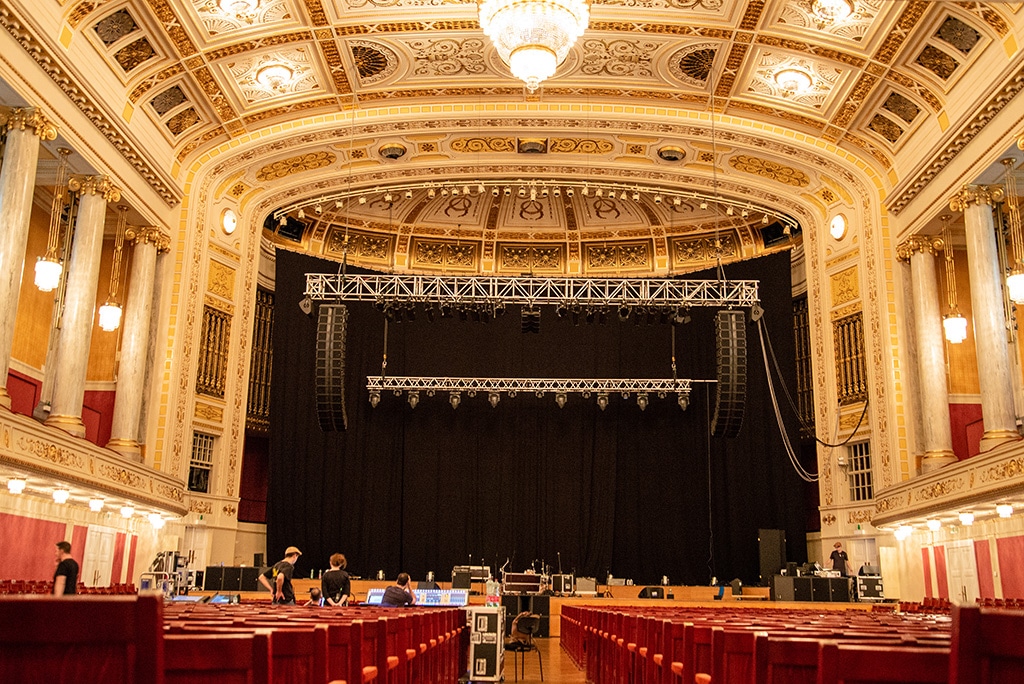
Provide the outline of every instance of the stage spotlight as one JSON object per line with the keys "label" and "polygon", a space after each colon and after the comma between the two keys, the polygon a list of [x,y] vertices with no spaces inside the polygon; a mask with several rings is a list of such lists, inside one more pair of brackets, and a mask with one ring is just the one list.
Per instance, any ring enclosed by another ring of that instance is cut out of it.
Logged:
{"label": "stage spotlight", "polygon": [[609,401],[609,394],[606,392],[598,393],[597,400],[597,404],[599,408],[603,411],[607,408]]}
{"label": "stage spotlight", "polygon": [[766,226],[769,222],[769,218],[767,214],[764,214],[762,218],[761,223]]}
{"label": "stage spotlight", "polygon": [[321,215],[323,210],[321,205],[317,204],[316,206],[315,204],[314,210],[317,215]]}
{"label": "stage spotlight", "polygon": [[586,323],[591,324],[595,323],[595,312],[593,308],[588,308],[585,314],[585,319]]}
{"label": "stage spotlight", "polygon": [[427,193],[429,198],[433,199],[436,195],[436,190],[433,188],[429,188]]}
{"label": "stage spotlight", "polygon": [[574,188],[569,186],[566,190],[566,194],[569,198],[574,196]]}
{"label": "stage spotlight", "polygon": [[480,194],[484,193],[485,189],[485,187],[482,182],[477,185],[477,192]]}
{"label": "stage spotlight", "polygon": [[655,204],[661,204],[662,202],[662,196],[660,195],[655,195],[654,200]]}
{"label": "stage spotlight", "polygon": [[563,303],[561,303],[556,306],[555,311],[556,315],[560,318],[563,318],[567,316],[569,312],[568,307]]}
{"label": "stage spotlight", "polygon": [[511,188],[508,186],[507,185],[504,189],[504,195],[506,196],[510,196],[511,194]]}
{"label": "stage spotlight", "polygon": [[628,320],[630,316],[631,310],[629,306],[625,304],[623,304],[618,307],[618,316],[619,320],[624,322]]}
{"label": "stage spotlight", "polygon": [[461,401],[461,396],[460,392],[454,391],[450,393],[449,401],[453,409],[457,409]]}
{"label": "stage spotlight", "polygon": [[582,189],[582,192],[583,196],[589,196],[589,187],[585,185]]}
{"label": "stage spotlight", "polygon": [[415,303],[409,303],[406,309],[406,316],[407,320],[411,321],[415,321],[416,315]]}
{"label": "stage spotlight", "polygon": [[557,186],[553,188],[553,193],[555,197],[560,197],[561,193],[561,187]]}
{"label": "stage spotlight", "polygon": [[287,224],[287,220],[288,220],[286,215],[282,215],[279,219],[278,224],[279,222],[279,226],[286,226]]}
{"label": "stage spotlight", "polygon": [[459,321],[464,321],[468,320],[468,312],[464,305],[459,305],[457,310],[458,314]]}
{"label": "stage spotlight", "polygon": [[729,217],[734,215],[734,209],[731,205],[726,208],[726,213]]}
{"label": "stage spotlight", "polygon": [[492,408],[496,407],[500,401],[500,394],[496,392],[490,392],[488,396],[488,401]]}
{"label": "stage spotlight", "polygon": [[492,190],[492,196],[497,197],[500,193],[500,191],[498,187],[493,187]]}
{"label": "stage spotlight", "polygon": [[459,190],[456,186],[451,189],[451,195],[454,197],[459,195]]}
{"label": "stage spotlight", "polygon": [[567,396],[564,392],[560,392],[556,394],[555,401],[559,408],[564,408],[567,401]]}
{"label": "stage spotlight", "polygon": [[369,400],[371,407],[376,408],[380,401],[381,397],[380,392],[376,390],[371,390],[369,396]]}
{"label": "stage spotlight", "polygon": [[362,205],[366,204],[367,200],[368,199],[364,196],[360,196],[358,199],[358,203]]}
{"label": "stage spotlight", "polygon": [[649,398],[647,393],[639,393],[637,397],[637,403],[641,411],[645,411],[649,403]]}
{"label": "stage spotlight", "polygon": [[428,322],[432,323],[435,322],[436,315],[435,310],[435,305],[431,305],[426,308],[426,314]]}
{"label": "stage spotlight", "polygon": [[688,394],[684,393],[680,393],[678,397],[677,402],[681,410],[687,410],[690,402]]}
{"label": "stage spotlight", "polygon": [[518,190],[518,196],[521,198],[525,197],[526,193],[526,188],[522,186],[520,186]]}
{"label": "stage spotlight", "polygon": [[418,391],[413,390],[408,392],[407,399],[411,409],[415,409],[419,402],[420,395]]}
{"label": "stage spotlight", "polygon": [[681,204],[681,198],[676,196],[673,200],[673,205],[676,206],[680,206]]}
{"label": "stage spotlight", "polygon": [[299,209],[297,213],[297,217],[300,219],[304,219],[305,217],[305,213],[303,209]]}
{"label": "stage spotlight", "polygon": [[411,199],[412,197],[412,191],[410,190],[406,190],[404,197],[407,199]]}

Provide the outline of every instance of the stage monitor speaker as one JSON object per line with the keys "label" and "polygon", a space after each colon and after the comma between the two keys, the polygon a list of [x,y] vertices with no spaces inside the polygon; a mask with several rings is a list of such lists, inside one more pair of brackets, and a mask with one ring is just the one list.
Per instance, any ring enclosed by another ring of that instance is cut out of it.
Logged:
{"label": "stage monitor speaker", "polygon": [[638,598],[645,599],[661,599],[665,598],[664,588],[660,586],[646,586],[639,592]]}
{"label": "stage monitor speaker", "polygon": [[240,591],[247,591],[252,592],[259,591],[260,587],[258,579],[262,567],[241,567],[241,586]]}
{"label": "stage monitor speaker", "polygon": [[461,570],[453,573],[451,589],[462,589],[469,590],[472,586],[472,577],[470,572]]}
{"label": "stage monitor speaker", "polygon": [[759,529],[758,534],[761,586],[768,586],[772,576],[779,574],[786,565],[785,531],[780,529]]}
{"label": "stage monitor speaker", "polygon": [[832,578],[830,584],[830,600],[834,602],[849,602],[853,600],[851,590],[852,582],[850,578]]}
{"label": "stage monitor speaker", "polygon": [[416,590],[438,590],[439,586],[436,582],[430,581],[418,581],[416,586]]}
{"label": "stage monitor speaker", "polygon": [[257,568],[261,568],[265,567],[265,553],[254,553],[253,566]]}
{"label": "stage monitor speaker", "polygon": [[573,576],[570,574],[557,574],[552,576],[552,591],[557,594],[571,594],[573,591]]}
{"label": "stage monitor speaker", "polygon": [[714,437],[736,437],[739,433],[743,420],[745,400],[747,360],[747,351],[745,325],[745,313],[741,311],[724,310],[718,312],[716,320],[717,342],[717,375],[715,407],[711,428]]}
{"label": "stage monitor speaker", "polygon": [[324,304],[319,307],[316,358],[316,396],[318,421],[322,431],[326,432],[346,430],[347,420],[344,397],[345,373],[345,356],[348,315],[347,306],[340,304]]}
{"label": "stage monitor speaker", "polygon": [[223,566],[207,566],[204,575],[203,591],[221,591],[223,588],[223,580],[224,570]]}
{"label": "stage monitor speaker", "polygon": [[242,567],[223,567],[223,586],[222,591],[227,592],[237,592],[241,591],[242,573]]}
{"label": "stage monitor speaker", "polygon": [[793,601],[805,601],[809,602],[813,600],[812,583],[812,577],[797,577],[793,579]]}
{"label": "stage monitor speaker", "polygon": [[812,601],[819,602],[832,602],[831,582],[831,578],[825,577],[811,577],[812,587]]}

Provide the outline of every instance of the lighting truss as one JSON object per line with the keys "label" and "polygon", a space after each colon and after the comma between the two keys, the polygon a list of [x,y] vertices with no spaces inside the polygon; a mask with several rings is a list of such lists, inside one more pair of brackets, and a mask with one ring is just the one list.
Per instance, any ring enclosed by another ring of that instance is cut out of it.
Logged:
{"label": "lighting truss", "polygon": [[622,305],[633,306],[676,307],[706,306],[717,307],[752,307],[759,303],[758,280],[623,279],[615,278],[546,278],[491,276],[349,275],[333,274],[307,274],[305,295],[323,301],[357,301],[430,303],[539,304],[564,304],[598,306]]}
{"label": "lighting truss", "polygon": [[322,209],[332,207],[339,211],[350,201],[363,202],[383,198],[386,203],[413,191],[426,190],[430,197],[462,194],[475,196],[489,192],[495,196],[516,194],[519,198],[565,194],[572,197],[577,192],[583,197],[615,193],[624,199],[628,196],[638,201],[640,195],[651,196],[655,202],[678,205],[683,202],[715,205],[729,209],[741,217],[756,214],[780,222],[794,233],[800,229],[799,223],[788,215],[758,204],[697,190],[682,190],[674,188],[611,182],[600,183],[551,179],[514,180],[479,179],[445,182],[433,181],[414,181],[369,188],[348,188],[319,196],[306,198],[283,207],[272,213],[275,221],[291,213],[318,207]]}
{"label": "lighting truss", "polygon": [[611,394],[617,393],[626,398],[635,393],[640,409],[645,409],[652,394],[664,399],[670,393],[677,394],[677,402],[684,411],[688,406],[693,383],[712,383],[716,380],[668,379],[624,379],[614,378],[592,379],[451,377],[426,376],[367,376],[367,387],[371,405],[377,407],[384,392],[391,391],[398,397],[405,391],[410,405],[414,407],[418,404],[421,392],[429,397],[439,392],[447,392],[453,407],[459,406],[462,393],[471,398],[478,393],[486,393],[492,406],[496,406],[503,394],[513,399],[519,392],[535,394],[539,397],[552,393],[558,405],[563,407],[569,394],[580,394],[585,400],[596,395],[599,408],[606,409]]}

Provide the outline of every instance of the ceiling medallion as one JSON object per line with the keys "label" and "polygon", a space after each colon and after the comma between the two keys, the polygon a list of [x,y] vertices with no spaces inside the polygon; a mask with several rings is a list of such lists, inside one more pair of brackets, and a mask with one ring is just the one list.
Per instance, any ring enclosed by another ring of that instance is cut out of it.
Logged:
{"label": "ceiling medallion", "polygon": [[292,79],[294,74],[292,69],[282,64],[274,63],[263,67],[258,70],[255,76],[255,80],[266,88],[279,91],[285,89]]}
{"label": "ceiling medallion", "polygon": [[479,10],[479,19],[481,26],[514,76],[524,81],[528,90],[533,93],[540,83],[554,74],[558,66],[564,62],[569,50],[589,25],[589,0],[482,0]]}
{"label": "ceiling medallion", "polygon": [[799,96],[804,94],[811,90],[813,83],[812,77],[805,70],[789,67],[781,70],[775,73],[774,78],[775,82],[784,92],[785,96]]}
{"label": "ceiling medallion", "polygon": [[826,25],[840,22],[848,18],[853,14],[855,9],[853,0],[812,0],[811,7],[812,14],[820,21],[819,29]]}
{"label": "ceiling medallion", "polygon": [[259,5],[259,0],[219,0],[218,5],[221,10],[227,13],[241,16],[249,14],[258,9]]}

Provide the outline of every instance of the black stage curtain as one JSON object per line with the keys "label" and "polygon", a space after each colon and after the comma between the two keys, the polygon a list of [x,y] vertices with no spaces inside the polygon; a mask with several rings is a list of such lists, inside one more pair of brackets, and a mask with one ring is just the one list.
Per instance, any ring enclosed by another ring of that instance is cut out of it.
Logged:
{"label": "black stage curtain", "polygon": [[[604,579],[607,573],[648,585],[667,575],[673,583],[704,584],[712,577],[758,582],[757,528],[785,529],[790,560],[805,560],[804,489],[786,457],[769,398],[755,323],[747,324],[749,380],[742,434],[733,439],[709,438],[714,386],[696,385],[688,411],[680,410],[673,394],[640,410],[635,399],[613,395],[606,411],[576,394],[559,410],[552,395],[506,397],[493,409],[483,393],[452,409],[447,396],[423,397],[414,410],[403,397],[385,394],[376,409],[369,405],[365,376],[381,374],[385,317],[370,303],[351,303],[347,351],[348,431],[324,434],[318,427],[315,409],[316,316],[300,312],[306,273],[337,272],[337,264],[282,250],[277,253],[267,560],[276,560],[290,544],[303,550],[299,574],[326,568],[330,553],[345,552],[351,573],[369,577],[382,568],[390,578],[404,570],[421,579],[429,569],[444,581],[453,565],[471,563],[519,571],[532,565]],[[620,323],[613,308],[605,325],[573,322],[542,306],[541,334],[521,334],[520,307],[512,306],[505,315],[487,324],[450,318],[429,322],[421,306],[415,321],[388,324],[388,375],[601,378],[671,378],[671,324]],[[727,279],[759,279],[764,316],[788,386],[793,389],[794,357],[789,254],[781,253],[726,267]],[[676,326],[678,377],[715,379],[714,310],[696,307],[691,322]],[[790,435],[795,443],[797,431],[792,411],[782,406]],[[688,277],[717,277],[712,271]]]}

